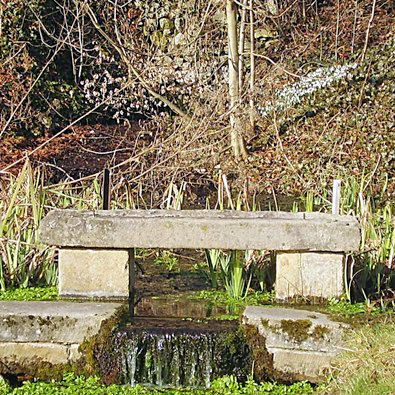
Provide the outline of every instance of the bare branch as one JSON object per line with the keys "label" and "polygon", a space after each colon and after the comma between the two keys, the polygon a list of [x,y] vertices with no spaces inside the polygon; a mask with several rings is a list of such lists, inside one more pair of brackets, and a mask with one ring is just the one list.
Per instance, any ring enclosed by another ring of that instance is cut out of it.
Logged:
{"label": "bare branch", "polygon": [[133,74],[144,88],[155,98],[159,100],[180,116],[189,117],[186,113],[175,104],[163,96],[153,90],[150,86],[142,76],[133,65],[130,60],[125,53],[124,49],[120,46],[103,30],[98,22],[96,17],[93,11],[89,5],[85,3],[85,7],[92,23],[100,34],[105,38],[108,43],[117,51],[121,58],[128,68],[129,72]]}

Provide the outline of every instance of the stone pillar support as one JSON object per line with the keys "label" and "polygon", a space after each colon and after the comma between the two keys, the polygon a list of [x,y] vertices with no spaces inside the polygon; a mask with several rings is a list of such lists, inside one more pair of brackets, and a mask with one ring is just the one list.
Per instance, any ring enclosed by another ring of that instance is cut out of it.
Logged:
{"label": "stone pillar support", "polygon": [[127,299],[129,296],[129,268],[133,261],[132,251],[128,250],[105,249],[107,250],[92,249],[63,248],[59,250],[59,294],[61,297],[78,298],[95,298],[118,299]]}
{"label": "stone pillar support", "polygon": [[314,252],[278,252],[276,256],[276,282],[275,286],[276,292],[276,298],[280,300],[285,300],[289,298],[320,298],[324,299],[339,298],[344,292],[344,253]]}

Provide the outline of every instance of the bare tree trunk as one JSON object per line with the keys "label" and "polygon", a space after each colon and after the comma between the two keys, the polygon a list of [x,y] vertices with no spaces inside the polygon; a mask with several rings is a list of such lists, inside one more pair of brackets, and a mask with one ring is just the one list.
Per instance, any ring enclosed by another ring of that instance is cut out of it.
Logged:
{"label": "bare tree trunk", "polygon": [[255,130],[255,123],[254,110],[255,106],[254,101],[255,79],[255,52],[254,21],[253,0],[249,0],[250,14],[250,121],[252,132],[253,134]]}
{"label": "bare tree trunk", "polygon": [[239,80],[239,57],[238,46],[237,23],[237,10],[236,5],[233,0],[227,0],[226,9],[228,32],[228,51],[229,73],[229,85],[230,107],[231,140],[231,143],[235,157],[238,161],[241,158],[246,159],[248,155],[243,138],[241,134],[242,127],[239,112],[240,101]]}
{"label": "bare tree trunk", "polygon": [[239,80],[239,94],[241,98],[243,95],[244,69],[243,66],[244,61],[243,57],[245,45],[245,28],[246,24],[247,6],[247,1],[249,0],[243,0],[243,6],[241,14],[240,28],[239,39],[239,60],[238,64]]}

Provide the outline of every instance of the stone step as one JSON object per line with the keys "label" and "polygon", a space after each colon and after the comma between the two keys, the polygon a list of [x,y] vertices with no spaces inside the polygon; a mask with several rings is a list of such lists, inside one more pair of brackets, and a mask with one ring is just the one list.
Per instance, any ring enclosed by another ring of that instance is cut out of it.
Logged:
{"label": "stone step", "polygon": [[82,344],[95,336],[102,331],[105,323],[116,317],[122,305],[117,303],[88,303],[66,302],[30,302],[9,301],[0,303],[0,374],[11,373],[30,373],[34,375],[42,369],[43,364],[58,365],[71,364],[76,362],[83,356],[78,349]]}
{"label": "stone step", "polygon": [[[255,332],[247,329],[249,335],[257,336],[261,339],[249,339],[255,344],[261,345],[252,351],[257,355],[270,355],[262,361],[257,361],[258,369],[271,372],[273,378],[283,380],[288,378],[318,382],[322,380],[333,359],[342,349],[345,331],[349,330],[349,325],[331,320],[327,315],[313,311],[288,308],[281,308],[248,306],[243,313],[242,322],[247,328],[255,328]],[[258,366],[263,363],[267,366]]]}

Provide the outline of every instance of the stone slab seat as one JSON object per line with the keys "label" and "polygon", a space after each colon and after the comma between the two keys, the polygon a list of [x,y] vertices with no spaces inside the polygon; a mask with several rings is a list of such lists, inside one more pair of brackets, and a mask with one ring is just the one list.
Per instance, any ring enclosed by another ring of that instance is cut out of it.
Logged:
{"label": "stone slab seat", "polygon": [[252,212],[205,210],[129,210],[95,211],[56,210],[49,213],[43,221],[41,228],[41,242],[62,247],[73,247],[109,249],[127,249],[135,247],[148,248],[188,248],[197,249],[212,248],[242,250],[251,249],[261,249],[285,251],[323,251],[340,252],[358,250],[360,234],[357,220],[353,217],[316,213]]}
{"label": "stone slab seat", "polygon": [[[135,247],[146,248],[169,248],[200,249],[211,248],[241,250],[254,249],[279,251],[277,262],[277,297],[284,298],[297,295],[330,297],[341,294],[343,290],[342,278],[344,253],[358,249],[360,240],[360,229],[356,217],[316,213],[254,212],[207,210],[126,210],[96,211],[54,210],[47,215],[41,225],[40,232],[41,242],[60,247],[60,261],[59,280],[60,294],[66,296],[94,296],[127,297],[131,284],[127,279],[129,271],[128,262],[130,258],[127,251]],[[293,267],[292,277],[287,276],[282,267]],[[323,279],[323,283],[316,287],[314,273]],[[307,284],[302,280],[310,276]]]}

